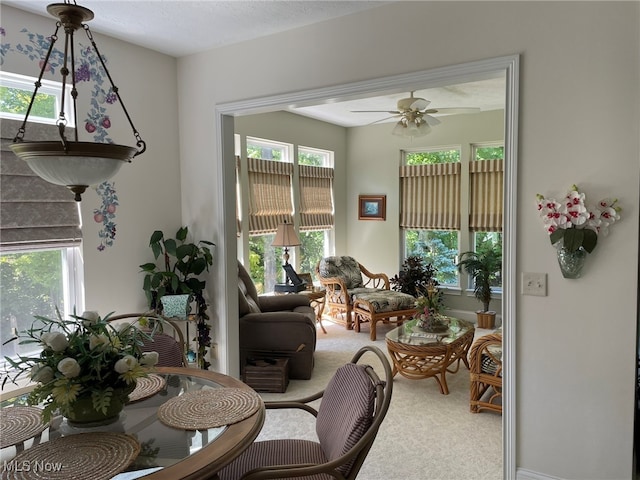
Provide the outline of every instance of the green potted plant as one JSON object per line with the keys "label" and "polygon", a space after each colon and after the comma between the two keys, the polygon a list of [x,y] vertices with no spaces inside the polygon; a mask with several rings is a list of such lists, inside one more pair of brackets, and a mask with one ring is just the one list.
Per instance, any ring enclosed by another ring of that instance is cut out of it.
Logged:
{"label": "green potted plant", "polygon": [[[162,297],[169,295],[191,295],[196,303],[195,315],[197,324],[198,360],[200,368],[207,369],[210,363],[205,360],[206,348],[211,346],[209,318],[207,311],[207,304],[204,298],[204,290],[207,282],[201,279],[201,275],[214,263],[211,249],[215,244],[205,240],[194,243],[187,243],[188,227],[180,227],[174,238],[166,238],[163,232],[158,230],[152,233],[149,244],[152,250],[155,262],[146,263],[140,266],[144,275],[143,287],[150,308],[160,313],[162,309]],[[157,262],[162,255],[162,260],[159,266]]]}
{"label": "green potted plant", "polygon": [[476,312],[478,324],[479,328],[494,328],[496,311],[489,311],[489,307],[492,296],[491,283],[500,275],[502,268],[502,258],[501,253],[495,245],[477,252],[468,251],[461,254],[460,259],[456,266],[460,272],[465,271],[472,277],[473,281],[475,297],[482,303],[483,309]]}

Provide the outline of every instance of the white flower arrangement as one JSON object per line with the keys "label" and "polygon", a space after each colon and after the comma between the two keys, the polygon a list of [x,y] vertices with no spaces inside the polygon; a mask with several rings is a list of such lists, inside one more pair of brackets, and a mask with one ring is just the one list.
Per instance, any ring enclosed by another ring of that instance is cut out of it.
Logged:
{"label": "white flower arrangement", "polygon": [[[20,344],[38,343],[43,347],[38,356],[18,356],[17,360],[8,357],[4,357],[17,373],[12,374],[14,383],[24,374],[37,384],[28,397],[29,405],[44,403],[43,421],[48,422],[57,409],[64,415],[70,410],[77,399],[84,396],[91,396],[94,410],[106,412],[116,389],[133,390],[136,379],[145,376],[158,361],[158,352],[142,352],[143,339],[151,339],[152,333],[147,333],[130,324],[113,325],[108,322],[109,315],[102,319],[96,312],[85,312],[80,316],[72,315],[72,320],[63,320],[57,309],[57,319],[36,316],[31,328],[8,341],[19,340]],[[6,375],[2,383],[3,387],[10,377]]]}
{"label": "white flower arrangement", "polygon": [[618,200],[609,198],[601,200],[594,206],[588,208],[585,204],[586,199],[584,193],[580,192],[577,186],[573,185],[571,191],[559,202],[552,198],[547,198],[542,195],[537,194],[537,208],[546,230],[550,237],[550,241],[554,245],[561,241],[564,248],[572,252],[577,251],[581,247],[590,254],[596,247],[599,235],[606,236],[611,225],[620,219],[621,208],[617,204]]}

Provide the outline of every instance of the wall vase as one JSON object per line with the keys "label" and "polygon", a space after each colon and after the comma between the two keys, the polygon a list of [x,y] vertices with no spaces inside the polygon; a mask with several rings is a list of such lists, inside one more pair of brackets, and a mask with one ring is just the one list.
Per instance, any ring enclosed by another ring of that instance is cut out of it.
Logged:
{"label": "wall vase", "polygon": [[563,276],[565,278],[573,279],[580,278],[585,261],[588,254],[586,250],[582,247],[575,251],[570,251],[562,245],[560,241],[556,246],[558,263]]}

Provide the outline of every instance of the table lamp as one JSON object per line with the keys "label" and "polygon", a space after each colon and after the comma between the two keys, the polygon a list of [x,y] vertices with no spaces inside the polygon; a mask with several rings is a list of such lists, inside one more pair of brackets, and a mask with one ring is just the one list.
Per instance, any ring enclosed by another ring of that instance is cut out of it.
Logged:
{"label": "table lamp", "polygon": [[300,239],[298,237],[292,224],[291,224],[285,222],[278,225],[277,231],[274,239],[272,243],[272,247],[284,247],[283,259],[284,259],[283,269],[285,269],[286,279],[287,284],[291,281],[288,274],[289,262],[289,247],[292,247],[301,245]]}

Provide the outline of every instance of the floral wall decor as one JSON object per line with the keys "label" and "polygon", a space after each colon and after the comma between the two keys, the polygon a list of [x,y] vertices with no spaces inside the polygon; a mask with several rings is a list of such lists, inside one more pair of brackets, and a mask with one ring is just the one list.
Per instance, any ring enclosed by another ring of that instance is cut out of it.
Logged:
{"label": "floral wall decor", "polygon": [[556,247],[559,265],[564,278],[579,278],[587,255],[593,251],[597,245],[599,236],[607,236],[611,225],[620,219],[621,209],[618,205],[618,199],[606,198],[591,206],[586,206],[586,196],[574,184],[570,191],[559,202],[552,198],[547,198],[540,194],[537,195],[537,209],[546,230],[550,237],[551,244]]}
{"label": "floral wall decor", "polygon": [[[93,81],[93,88],[90,94],[90,107],[83,122],[78,117],[76,128],[80,128],[84,123],[84,129],[93,136],[94,142],[109,143],[113,142],[106,131],[112,126],[111,120],[107,112],[107,107],[117,102],[117,97],[107,82],[105,91],[105,78],[98,57],[93,49],[80,43],[78,59],[80,60],[76,66],[76,84]],[[102,223],[102,227],[98,234],[100,242],[97,248],[100,252],[113,245],[116,233],[115,214],[118,201],[113,182],[106,181],[94,188],[102,201],[102,205],[94,210],[94,220],[98,223]],[[50,37],[30,32],[25,27],[19,31],[27,36],[26,43],[18,43],[14,46],[7,42],[0,42],[0,65],[4,64],[4,57],[11,53],[24,55],[41,68],[50,44]],[[54,75],[62,66],[64,55],[62,51],[54,48],[51,53],[45,71]],[[5,38],[6,30],[0,26],[0,37]],[[106,64],[107,59],[103,56]]]}

